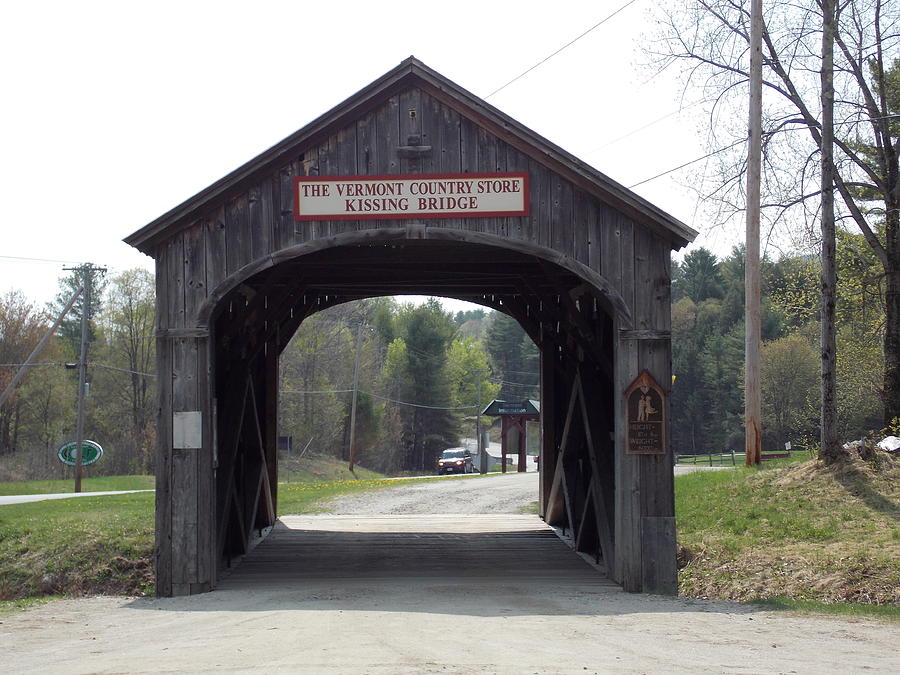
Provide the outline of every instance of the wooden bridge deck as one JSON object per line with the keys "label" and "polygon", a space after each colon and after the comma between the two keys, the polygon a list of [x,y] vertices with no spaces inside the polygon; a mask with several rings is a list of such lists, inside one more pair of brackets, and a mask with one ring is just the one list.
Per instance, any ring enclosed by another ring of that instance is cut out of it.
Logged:
{"label": "wooden bridge deck", "polygon": [[551,583],[575,584],[584,588],[612,585],[600,566],[592,565],[576,553],[536,516],[504,515],[413,515],[368,517],[350,516],[283,516],[273,531],[220,582],[219,589],[235,590],[253,587],[298,587],[306,582],[341,581],[371,582],[392,581],[453,584]]}

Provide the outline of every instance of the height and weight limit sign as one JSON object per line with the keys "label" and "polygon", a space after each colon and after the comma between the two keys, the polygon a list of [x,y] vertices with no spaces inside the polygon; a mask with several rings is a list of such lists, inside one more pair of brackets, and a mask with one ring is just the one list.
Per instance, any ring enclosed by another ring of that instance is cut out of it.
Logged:
{"label": "height and weight limit sign", "polygon": [[528,176],[524,173],[492,173],[478,174],[466,174],[357,176],[310,176],[294,178],[295,221],[319,220],[382,219],[413,218],[527,216],[530,212],[528,194]]}

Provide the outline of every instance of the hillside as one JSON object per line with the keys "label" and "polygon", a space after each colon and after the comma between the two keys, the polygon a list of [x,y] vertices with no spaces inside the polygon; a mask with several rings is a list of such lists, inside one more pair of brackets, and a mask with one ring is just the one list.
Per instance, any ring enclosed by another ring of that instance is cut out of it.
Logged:
{"label": "hillside", "polygon": [[680,592],[683,596],[740,600],[783,598],[831,603],[846,602],[877,605],[900,605],[900,460],[880,452],[876,461],[853,460],[833,468],[814,460],[762,469],[739,469],[683,476],[676,479],[676,509],[678,520]]}

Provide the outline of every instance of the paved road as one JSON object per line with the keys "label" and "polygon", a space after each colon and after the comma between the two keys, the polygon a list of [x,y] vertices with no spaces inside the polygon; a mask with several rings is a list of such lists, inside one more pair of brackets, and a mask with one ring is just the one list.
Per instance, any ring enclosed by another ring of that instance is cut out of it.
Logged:
{"label": "paved road", "polygon": [[72,493],[57,493],[41,494],[0,496],[0,505],[23,503],[57,499],[62,499],[99,496],[143,492],[153,492],[152,488],[145,490],[107,491]]}

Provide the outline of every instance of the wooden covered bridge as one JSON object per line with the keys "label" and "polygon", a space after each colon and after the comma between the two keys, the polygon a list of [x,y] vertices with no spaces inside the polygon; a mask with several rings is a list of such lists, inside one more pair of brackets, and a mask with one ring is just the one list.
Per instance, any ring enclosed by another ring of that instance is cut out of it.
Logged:
{"label": "wooden covered bridge", "polygon": [[673,463],[666,432],[668,384],[670,380],[670,253],[696,236],[688,227],[411,57],[318,119],[132,235],[125,240],[156,260],[159,399],[157,466],[157,593],[178,596],[214,589],[222,567],[245,552],[254,533],[276,522],[278,356],[302,321],[326,307],[363,298],[410,293],[460,298],[504,312],[517,320],[540,349],[542,430],[540,512],[547,522],[569,528],[579,549],[603,558],[613,579],[629,591],[674,592],[676,587]]}

